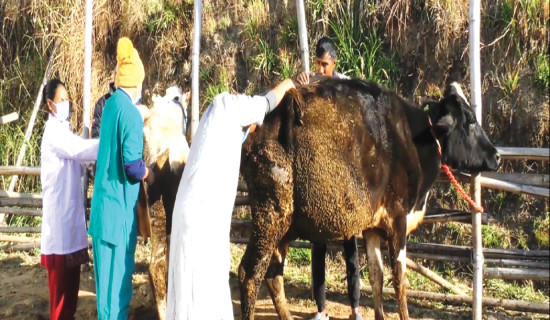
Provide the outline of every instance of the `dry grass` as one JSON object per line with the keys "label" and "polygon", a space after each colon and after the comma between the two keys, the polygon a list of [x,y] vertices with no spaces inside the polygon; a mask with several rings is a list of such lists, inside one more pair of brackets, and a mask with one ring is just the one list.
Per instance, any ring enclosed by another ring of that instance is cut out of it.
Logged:
{"label": "dry grass", "polygon": [[468,34],[468,19],[469,7],[467,1],[457,0],[447,0],[443,1],[431,0],[426,2],[426,10],[434,27],[438,36],[438,40],[435,48],[436,58],[441,56],[445,57],[450,43],[456,39],[460,39],[462,34]]}

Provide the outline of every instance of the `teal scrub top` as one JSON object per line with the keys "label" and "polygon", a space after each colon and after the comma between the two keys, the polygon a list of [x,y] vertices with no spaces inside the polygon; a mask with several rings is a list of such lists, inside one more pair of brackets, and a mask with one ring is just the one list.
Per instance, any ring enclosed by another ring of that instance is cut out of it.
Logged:
{"label": "teal scrub top", "polygon": [[96,168],[96,172],[91,207],[91,215],[88,233],[93,237],[117,245],[133,246],[137,240],[137,222],[135,213],[139,190],[139,181],[130,181],[124,169],[124,164],[133,161],[142,159],[143,145],[143,119],[127,93],[119,88],[106,102],[101,122],[99,147]]}

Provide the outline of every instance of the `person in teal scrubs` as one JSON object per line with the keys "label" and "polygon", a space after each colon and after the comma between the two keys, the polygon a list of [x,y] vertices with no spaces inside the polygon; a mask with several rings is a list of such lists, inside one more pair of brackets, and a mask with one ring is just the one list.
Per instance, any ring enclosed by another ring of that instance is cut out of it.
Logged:
{"label": "person in teal scrubs", "polygon": [[88,232],[92,239],[92,243],[98,314],[98,318],[102,320],[127,319],[132,292],[132,275],[135,265],[134,256],[137,240],[137,231],[136,208],[140,181],[145,179],[151,184],[153,177],[152,171],[144,165],[142,158],[143,144],[143,121],[139,112],[135,105],[141,95],[141,88],[144,77],[144,69],[138,53],[129,38],[120,38],[117,45],[117,67],[115,81],[117,89],[105,104],[102,120],[94,189],[92,198],[90,224]]}

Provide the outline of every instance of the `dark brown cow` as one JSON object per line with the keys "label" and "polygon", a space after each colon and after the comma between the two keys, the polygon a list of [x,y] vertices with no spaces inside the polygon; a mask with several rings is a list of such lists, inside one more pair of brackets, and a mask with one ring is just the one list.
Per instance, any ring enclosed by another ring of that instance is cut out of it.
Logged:
{"label": "dark brown cow", "polygon": [[[406,101],[381,86],[359,80],[324,80],[288,93],[279,107],[265,118],[264,124],[253,137],[246,142],[241,168],[248,186],[252,212],[252,231],[249,244],[239,267],[242,319],[253,319],[256,297],[261,281],[265,278],[280,319],[292,319],[286,304],[283,285],[284,260],[291,240],[299,238],[322,243],[335,239],[346,239],[363,232],[370,240],[369,255],[371,278],[375,291],[376,319],[382,319],[382,276],[376,243],[382,236],[388,243],[400,318],[408,319],[405,287],[407,215],[409,215],[409,231],[415,228],[423,216],[428,192],[439,173],[441,165],[434,136],[440,141],[443,150],[442,161],[454,168],[473,172],[497,169],[499,159],[498,153],[476,121],[475,116],[457,85],[451,84],[440,101],[426,103],[421,107]],[[435,124],[430,128],[428,117]]]}

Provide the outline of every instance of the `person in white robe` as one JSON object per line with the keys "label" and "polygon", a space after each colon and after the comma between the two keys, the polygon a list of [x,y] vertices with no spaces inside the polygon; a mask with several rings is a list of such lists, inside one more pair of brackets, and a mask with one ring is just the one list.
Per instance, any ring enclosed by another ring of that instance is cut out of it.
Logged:
{"label": "person in white robe", "polygon": [[266,114],[273,110],[280,102],[287,90],[295,87],[291,79],[285,79],[264,96],[252,96],[224,93],[217,95],[203,114],[191,145],[189,156],[179,185],[174,208],[170,244],[166,319],[212,320],[233,320],[233,314],[229,281],[230,259],[230,234],[231,216],[237,190],[242,144],[250,127],[261,124]]}

